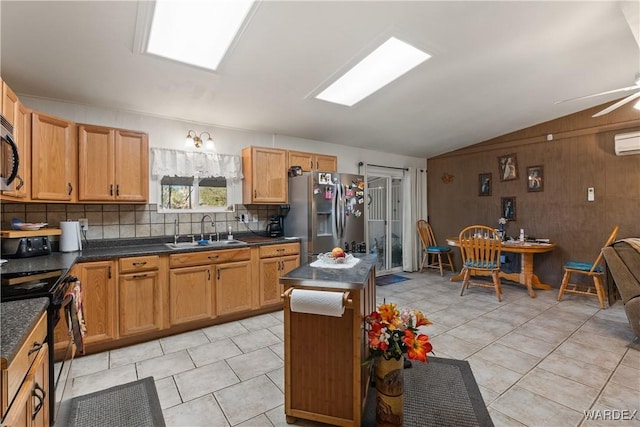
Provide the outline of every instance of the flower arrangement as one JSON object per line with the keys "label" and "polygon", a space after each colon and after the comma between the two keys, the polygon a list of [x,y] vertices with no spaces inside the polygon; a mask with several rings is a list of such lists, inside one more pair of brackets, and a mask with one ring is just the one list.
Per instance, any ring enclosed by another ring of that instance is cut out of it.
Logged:
{"label": "flower arrangement", "polygon": [[408,359],[426,362],[428,352],[432,351],[432,346],[427,335],[418,333],[418,327],[432,324],[420,311],[408,309],[398,310],[396,304],[388,303],[383,303],[374,311],[365,318],[365,322],[369,326],[368,332],[370,355],[366,362],[369,362],[379,356],[389,359],[393,358],[399,360],[405,353]]}
{"label": "flower arrangement", "polygon": [[508,220],[506,218],[502,217],[500,218],[499,218],[498,222],[501,226],[501,228],[506,224]]}

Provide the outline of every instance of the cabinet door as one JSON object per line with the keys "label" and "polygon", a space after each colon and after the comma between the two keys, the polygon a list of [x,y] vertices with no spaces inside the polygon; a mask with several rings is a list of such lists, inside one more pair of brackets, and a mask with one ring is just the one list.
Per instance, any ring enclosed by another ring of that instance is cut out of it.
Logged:
{"label": "cabinet door", "polygon": [[258,203],[287,203],[288,197],[287,191],[288,185],[288,176],[286,168],[287,163],[286,150],[273,149],[260,147],[248,147],[242,150],[243,162],[243,173],[245,177],[243,181],[243,200],[245,204]]}
{"label": "cabinet door", "polygon": [[115,199],[119,201],[144,202],[148,201],[149,181],[148,138],[146,134],[137,132],[118,130],[115,134]]}
{"label": "cabinet door", "polygon": [[115,187],[114,176],[115,172],[114,159],[114,130],[109,128],[80,125],[78,129],[79,173],[79,201],[103,201],[114,200],[115,194]]}
{"label": "cabinet door", "polygon": [[159,273],[157,270],[123,275],[119,275],[119,328],[120,336],[126,336],[159,330],[162,329],[162,319],[163,311],[161,290],[159,280]]}
{"label": "cabinet door", "polygon": [[[30,193],[29,189],[31,172],[31,111],[18,102],[16,109],[14,128],[13,136],[18,149],[19,157],[19,165],[17,174],[11,190],[3,191],[3,196],[20,199],[22,201],[28,200]],[[10,171],[3,171],[3,176],[8,176]]]}
{"label": "cabinet door", "polygon": [[83,309],[87,330],[84,340],[85,345],[117,339],[117,312],[116,287],[113,261],[99,261],[78,264],[74,269],[74,273],[81,281],[83,296]]}
{"label": "cabinet door", "polygon": [[215,283],[217,316],[239,312],[251,310],[252,294],[251,265],[250,261],[237,262],[215,265],[216,280]]}
{"label": "cabinet door", "polygon": [[200,266],[170,269],[169,287],[170,325],[176,325],[186,323],[197,320],[210,318],[214,316],[213,305],[212,282],[212,269],[210,265],[205,266]]}
{"label": "cabinet door", "polygon": [[279,257],[275,258],[270,258],[260,259],[259,265],[260,277],[260,282],[259,286],[260,292],[260,306],[262,307],[280,302],[281,288],[279,284],[279,280],[281,265],[281,261]]}
{"label": "cabinet door", "polygon": [[77,197],[77,137],[74,124],[55,117],[33,112],[32,117],[32,199],[37,200],[66,201],[75,201]]}
{"label": "cabinet door", "polygon": [[2,81],[2,104],[1,108],[3,116],[13,125],[15,126],[18,101],[18,97],[16,95],[6,83]]}
{"label": "cabinet door", "polygon": [[45,343],[38,355],[32,366],[32,370],[34,382],[31,391],[31,404],[29,412],[31,416],[32,421],[31,423],[32,427],[42,427],[49,426],[49,412],[51,409],[49,405],[49,362],[48,358],[49,350]]}
{"label": "cabinet door", "polygon": [[307,172],[313,170],[315,165],[312,153],[308,153],[295,151],[288,151],[288,167],[296,166],[300,166],[303,171]]}
{"label": "cabinet door", "polygon": [[27,427],[31,425],[30,402],[32,388],[34,381],[33,377],[27,375],[21,387],[16,395],[3,420],[2,427]]}
{"label": "cabinet door", "polygon": [[316,154],[315,157],[315,165],[314,169],[319,171],[330,172],[337,172],[337,157],[335,156]]}

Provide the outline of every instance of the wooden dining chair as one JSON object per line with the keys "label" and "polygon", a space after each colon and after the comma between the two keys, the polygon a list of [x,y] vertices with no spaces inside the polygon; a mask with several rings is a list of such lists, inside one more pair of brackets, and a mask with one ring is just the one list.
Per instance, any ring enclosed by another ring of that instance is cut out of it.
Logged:
{"label": "wooden dining chair", "polygon": [[[474,225],[464,228],[459,235],[459,241],[463,264],[462,275],[463,273],[463,281],[460,295],[462,296],[465,290],[471,285],[494,288],[499,302],[502,298],[501,283],[499,275],[500,267],[501,239],[499,235],[493,228],[480,225]],[[492,278],[492,283],[481,282],[477,281],[471,281],[471,275],[477,271],[489,272]]]}
{"label": "wooden dining chair", "polygon": [[[421,273],[426,264],[426,268],[434,268],[439,269],[441,277],[443,275],[443,266],[449,266],[452,272],[455,272],[451,256],[451,248],[447,246],[438,246],[432,229],[429,223],[424,220],[419,220],[417,223],[417,228],[419,236],[423,249],[423,255],[420,268]],[[447,262],[443,262],[443,255],[447,256]]]}
{"label": "wooden dining chair", "polygon": [[[604,266],[602,265],[603,257],[602,249],[600,250],[595,262],[591,263],[587,262],[570,260],[563,267],[564,273],[557,300],[560,301],[565,293],[572,293],[590,296],[597,296],[601,308],[605,309],[605,291],[602,279],[605,272]],[[569,283],[572,273],[584,275],[593,279],[593,285]],[[603,247],[609,246],[615,241],[619,228],[617,224]]]}

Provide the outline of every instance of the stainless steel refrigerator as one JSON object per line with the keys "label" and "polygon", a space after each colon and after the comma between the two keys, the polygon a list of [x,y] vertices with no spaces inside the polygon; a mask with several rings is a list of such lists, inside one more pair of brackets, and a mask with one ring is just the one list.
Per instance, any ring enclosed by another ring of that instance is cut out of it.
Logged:
{"label": "stainless steel refrigerator", "polygon": [[364,177],[360,175],[341,174],[317,171],[289,178],[289,198],[290,210],[284,221],[284,232],[286,236],[301,238],[301,263],[312,262],[319,253],[328,252],[335,247],[341,247],[348,252],[366,253],[364,226],[365,195],[364,190]]}

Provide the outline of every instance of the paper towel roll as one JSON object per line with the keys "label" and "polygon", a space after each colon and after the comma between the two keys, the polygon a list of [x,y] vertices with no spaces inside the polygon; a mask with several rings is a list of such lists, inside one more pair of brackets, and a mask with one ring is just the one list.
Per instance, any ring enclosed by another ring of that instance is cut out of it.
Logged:
{"label": "paper towel roll", "polygon": [[294,289],[291,293],[290,305],[292,313],[293,312],[324,315],[336,317],[342,317],[344,312],[343,297],[343,292],[318,291],[299,289]]}
{"label": "paper towel roll", "polygon": [[71,252],[78,251],[82,250],[82,246],[80,230],[79,223],[78,221],[60,221],[60,227],[62,234],[60,238],[60,252]]}

